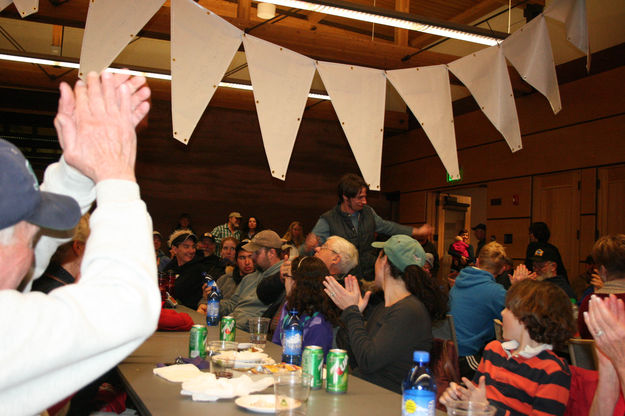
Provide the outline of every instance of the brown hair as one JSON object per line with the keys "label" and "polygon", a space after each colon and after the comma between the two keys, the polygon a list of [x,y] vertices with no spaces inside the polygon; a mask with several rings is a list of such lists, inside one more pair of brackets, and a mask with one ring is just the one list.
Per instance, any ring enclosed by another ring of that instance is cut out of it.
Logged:
{"label": "brown hair", "polygon": [[220,248],[223,248],[225,242],[229,241],[233,241],[235,245],[235,247],[240,243],[239,240],[234,237],[230,236],[226,237],[221,240]]}
{"label": "brown hair", "polygon": [[363,178],[355,174],[350,173],[342,176],[338,185],[337,190],[338,202],[340,205],[343,201],[343,196],[350,198],[354,198],[359,193],[362,188],[369,189],[368,185]]}
{"label": "brown hair", "polygon": [[563,289],[550,282],[525,279],[511,286],[507,293],[505,305],[524,326],[527,330],[531,339],[537,342],[551,344],[556,348],[563,348],[566,342],[575,332],[576,326],[574,321],[571,302]]}
{"label": "brown hair", "polygon": [[391,276],[395,279],[402,279],[406,285],[406,289],[413,295],[422,302],[428,311],[431,321],[437,321],[445,318],[448,311],[448,295],[444,292],[433,278],[429,276],[427,272],[420,267],[415,265],[408,265],[403,272],[389,261]]}
{"label": "brown hair", "polygon": [[[284,240],[289,241],[293,241],[293,242],[297,248],[298,247],[304,243],[305,237],[304,239],[303,227],[302,223],[299,221],[293,221],[289,226],[287,230],[287,231],[282,238]],[[300,236],[295,239],[293,237],[292,233],[292,229],[298,225],[302,228],[302,232]]]}
{"label": "brown hair", "polygon": [[322,313],[327,321],[335,325],[339,325],[338,312],[337,308],[334,304],[324,292],[324,287],[323,283],[325,276],[329,275],[329,272],[323,261],[315,257],[305,256],[299,256],[294,259],[291,264],[291,273],[295,283],[290,293],[286,299],[288,308],[295,308],[300,315],[304,314],[311,316],[316,312]]}
{"label": "brown hair", "polygon": [[625,234],[614,234],[601,237],[594,245],[592,249],[592,257],[596,265],[605,267],[608,275],[608,280],[622,279],[625,278]]}
{"label": "brown hair", "polygon": [[506,262],[507,255],[504,247],[500,244],[493,241],[483,246],[480,252],[478,260],[479,260],[479,268],[492,273],[493,275],[498,274],[500,269]]}

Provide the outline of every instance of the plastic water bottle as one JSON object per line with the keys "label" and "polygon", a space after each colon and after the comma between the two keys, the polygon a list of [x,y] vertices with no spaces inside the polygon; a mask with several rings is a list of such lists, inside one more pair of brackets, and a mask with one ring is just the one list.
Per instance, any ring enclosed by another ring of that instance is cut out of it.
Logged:
{"label": "plastic water bottle", "polygon": [[282,341],[283,349],[282,361],[289,364],[300,365],[302,356],[302,352],[303,330],[299,319],[297,310],[293,309],[288,312],[289,314],[283,325]]}
{"label": "plastic water bottle", "polygon": [[219,311],[220,301],[222,297],[221,293],[215,282],[209,274],[205,272],[202,273],[206,281],[207,286],[212,289],[207,298],[207,307],[206,320],[207,326],[215,326],[219,324]]}
{"label": "plastic water bottle", "polygon": [[425,351],[413,351],[413,366],[402,385],[402,416],[434,416],[436,411],[436,386],[434,377],[429,367],[429,353]]}

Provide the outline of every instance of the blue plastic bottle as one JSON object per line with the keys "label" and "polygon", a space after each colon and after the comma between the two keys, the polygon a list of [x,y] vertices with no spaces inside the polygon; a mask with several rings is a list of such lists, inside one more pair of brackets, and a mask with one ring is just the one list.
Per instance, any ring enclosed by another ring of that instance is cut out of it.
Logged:
{"label": "blue plastic bottle", "polygon": [[429,367],[429,353],[424,351],[413,351],[413,366],[402,385],[402,416],[434,416],[436,411],[436,386],[434,377]]}
{"label": "blue plastic bottle", "polygon": [[207,286],[212,288],[212,290],[209,294],[207,298],[207,307],[206,320],[207,326],[215,326],[219,324],[219,311],[220,301],[222,297],[221,293],[216,283],[208,273],[204,272],[202,274],[206,280]]}
{"label": "blue plastic bottle", "polygon": [[303,330],[299,319],[297,310],[293,309],[288,312],[288,316],[285,320],[283,326],[283,330],[281,342],[282,342],[283,350],[282,361],[289,364],[300,365],[301,363]]}

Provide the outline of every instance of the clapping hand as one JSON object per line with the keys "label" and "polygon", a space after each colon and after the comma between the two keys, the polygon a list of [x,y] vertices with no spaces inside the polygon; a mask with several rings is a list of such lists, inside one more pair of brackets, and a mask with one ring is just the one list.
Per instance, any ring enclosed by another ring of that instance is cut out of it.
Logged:
{"label": "clapping hand", "polygon": [[524,264],[519,264],[515,269],[513,274],[510,278],[512,284],[529,278],[535,280],[536,278],[536,274],[534,273],[530,273],[530,272]]}
{"label": "clapping hand", "polygon": [[326,276],[326,281],[323,283],[325,287],[324,291],[342,311],[343,310],[350,306],[356,305],[361,313],[363,312],[367,305],[371,294],[371,291],[366,291],[364,298],[361,294],[359,285],[357,280],[353,275],[348,275],[345,279],[345,287],[341,286],[333,276]]}
{"label": "clapping hand", "polygon": [[96,182],[108,179],[118,179],[135,180],[134,169],[136,154],[136,140],[135,127],[145,116],[149,110],[149,88],[142,87],[145,83],[145,77],[130,77],[126,75],[115,76],[105,71],[101,77],[94,72],[88,74],[86,83],[79,79],[73,90],[65,83],[60,84],[61,96],[57,115],[54,122],[63,152],[63,156],[68,163]]}
{"label": "clapping hand", "polygon": [[479,402],[487,402],[485,380],[485,376],[480,376],[479,383],[476,387],[468,378],[463,377],[462,380],[466,387],[464,387],[452,381],[449,386],[439,399],[440,403],[447,406],[453,401],[457,400]]}
{"label": "clapping hand", "polygon": [[625,348],[623,347],[625,340],[625,305],[621,299],[618,299],[613,295],[603,299],[593,295],[590,299],[588,311],[584,313],[584,319],[590,332],[595,340],[596,345],[599,350],[608,357],[615,367],[620,368],[625,368]]}

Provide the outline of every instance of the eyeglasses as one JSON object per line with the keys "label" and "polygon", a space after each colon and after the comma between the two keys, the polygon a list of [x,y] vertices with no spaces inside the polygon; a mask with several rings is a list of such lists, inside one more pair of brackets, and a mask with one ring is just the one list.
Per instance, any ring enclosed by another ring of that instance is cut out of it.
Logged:
{"label": "eyeglasses", "polygon": [[332,249],[328,246],[328,243],[324,243],[320,248],[320,250],[323,249],[329,250],[330,251],[337,255],[339,255],[339,253]]}

